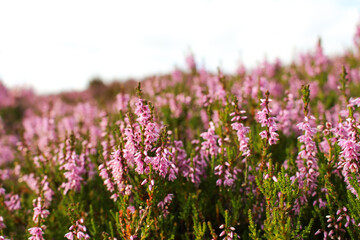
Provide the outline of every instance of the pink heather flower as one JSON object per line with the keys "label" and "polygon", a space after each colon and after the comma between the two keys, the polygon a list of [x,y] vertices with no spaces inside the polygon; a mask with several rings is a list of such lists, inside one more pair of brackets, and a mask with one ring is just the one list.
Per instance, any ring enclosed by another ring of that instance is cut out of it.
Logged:
{"label": "pink heather flower", "polygon": [[165,200],[161,201],[157,204],[158,208],[162,210],[163,212],[163,216],[166,218],[167,215],[169,214],[168,207],[170,205],[173,198],[173,194],[169,194],[163,199]]}
{"label": "pink heather flower", "polygon": [[266,130],[262,131],[259,135],[260,135],[262,139],[266,139],[270,145],[277,144],[275,143],[279,140],[278,137],[279,136],[276,131],[278,130],[275,117],[271,117],[270,115],[272,111],[268,108],[269,103],[273,100],[269,99],[260,99],[261,103],[260,105],[263,109],[257,113],[258,121],[261,125],[261,127],[266,127]]}
{"label": "pink heather flower", "polygon": [[[357,196],[357,191],[350,185],[349,178],[351,173],[358,173],[360,161],[360,142],[357,141],[357,135],[358,123],[353,119],[347,119],[347,121],[343,123],[339,123],[338,129],[333,130],[338,139],[338,144],[341,148],[340,157],[340,161],[338,164],[338,169],[341,170],[343,176],[346,183],[347,183],[347,187],[351,192]],[[359,182],[359,179],[356,180]]]}
{"label": "pink heather flower", "polygon": [[299,152],[299,156],[304,159],[314,156],[317,151],[316,146],[314,141],[312,140],[317,131],[317,129],[311,126],[309,122],[309,118],[314,120],[316,119],[312,116],[308,117],[310,118],[306,117],[304,118],[304,122],[297,124],[298,128],[304,132],[304,134],[298,137],[299,141],[300,142],[305,144],[302,147],[302,151]]}
{"label": "pink heather flower", "polygon": [[193,70],[196,69],[196,64],[193,54],[189,54],[186,58],[186,63],[189,69],[189,70]]}
{"label": "pink heather flower", "polygon": [[172,73],[172,78],[174,82],[179,83],[182,81],[182,73],[179,69],[175,69]]}
{"label": "pink heather flower", "polygon": [[2,216],[0,216],[0,230],[1,230],[7,227],[6,226],[4,223],[4,220]]}
{"label": "pink heather flower", "polygon": [[[151,164],[153,170],[159,174],[163,178],[168,177],[170,181],[175,180],[178,170],[173,162],[173,152],[166,143],[159,147],[155,145],[158,142],[162,128],[158,123],[154,122],[149,107],[143,99],[139,99],[136,105],[135,113],[137,116],[137,123],[131,124],[128,118],[125,119],[127,126],[124,131],[124,139],[126,142],[124,146],[123,153],[118,150],[115,152],[114,157],[111,161],[107,163],[109,170],[110,170],[117,185],[122,184],[124,177],[123,175],[127,167],[135,167],[135,171],[139,174],[149,174]],[[108,174],[110,173],[105,172],[104,167],[101,168],[103,178],[108,179]],[[127,188],[124,186],[118,189]],[[108,180],[108,184],[110,185],[110,180]],[[151,155],[155,153],[155,156]]]}
{"label": "pink heather flower", "polygon": [[[305,116],[303,122],[297,124],[299,130],[303,131],[303,135],[298,137],[300,143],[302,143],[301,150],[298,154],[296,162],[299,169],[295,176],[292,177],[293,180],[298,179],[300,188],[303,189],[308,188],[307,195],[310,196],[315,196],[317,187],[317,177],[319,176],[318,167],[316,156],[317,149],[315,143],[313,139],[318,129],[311,127],[310,120],[315,120],[314,116]],[[298,211],[301,204],[303,204],[307,201],[306,196],[302,196],[297,200],[295,210]]]}
{"label": "pink heather flower", "polygon": [[[239,144],[239,149],[242,153],[242,155],[244,158],[243,162],[244,160],[245,162],[246,158],[250,156],[249,141],[249,137],[247,137],[248,132],[249,134],[250,128],[243,125],[245,124],[242,123],[237,122],[242,119],[244,120],[245,118],[240,116],[236,116],[236,112],[232,113],[231,112],[230,116],[233,116],[232,121],[235,122],[231,124],[233,131],[234,129],[237,133]],[[245,113],[245,111],[241,111],[240,113]]]}
{"label": "pink heather flower", "polygon": [[152,145],[157,141],[160,135],[160,127],[157,123],[149,122],[146,126],[144,132],[145,140],[144,145],[145,143],[145,151],[148,151],[152,149]]}
{"label": "pink heather flower", "polygon": [[135,113],[138,117],[137,118],[137,124],[133,124],[133,126],[131,126],[129,119],[126,119],[128,125],[124,132],[126,142],[124,149],[124,157],[127,161],[129,165],[136,164],[136,170],[139,174],[143,174],[145,170],[148,171],[147,167],[144,162],[144,153],[138,150],[142,149],[140,145],[143,133],[144,141],[144,147],[145,152],[152,150],[153,146],[152,146],[158,139],[160,132],[160,128],[158,124],[153,122],[153,121],[149,106],[147,105],[143,99],[139,99],[136,105]]}
{"label": "pink heather flower", "polygon": [[202,122],[204,126],[204,127],[208,127],[209,123],[209,118],[207,112],[203,109],[200,110],[200,115]]}
{"label": "pink heather flower", "polygon": [[70,144],[70,139],[66,139],[66,152],[65,156],[60,155],[59,157],[61,166],[60,165],[60,170],[65,169],[64,176],[67,181],[62,183],[63,184],[59,187],[64,189],[64,195],[66,195],[68,191],[72,190],[76,191],[80,191],[81,185],[84,181],[82,176],[87,172],[86,168],[90,169],[88,172],[89,178],[92,173],[91,169],[93,168],[93,164],[88,162],[90,162],[89,156],[90,152],[91,144],[84,140],[82,146],[83,150],[80,156],[77,154]]}
{"label": "pink heather flower", "polygon": [[209,155],[212,157],[216,157],[218,153],[219,149],[219,148],[217,145],[217,141],[218,137],[215,133],[215,127],[213,123],[214,122],[210,122],[208,131],[200,134],[200,135],[204,140],[201,144],[201,150],[202,156],[206,157]]}
{"label": "pink heather flower", "polygon": [[100,170],[99,176],[104,180],[104,184],[109,192],[113,192],[115,190],[115,186],[109,175],[106,165],[102,164],[100,164],[98,168],[99,172]]}
{"label": "pink heather flower", "polygon": [[[318,74],[326,69],[328,64],[328,60],[327,56],[324,55],[322,46],[320,41],[319,41],[316,47],[315,58],[315,70],[317,74]],[[314,93],[316,97],[317,93],[315,93],[310,89],[310,91]]]}
{"label": "pink heather flower", "polygon": [[134,163],[135,154],[137,153],[137,149],[139,148],[139,144],[141,141],[141,136],[137,130],[136,126],[131,126],[130,122],[128,118],[126,118],[125,121],[127,121],[128,126],[125,128],[124,135],[124,140],[126,141],[123,152],[124,152],[124,157],[130,165],[133,165]]}
{"label": "pink heather flower", "polygon": [[41,219],[45,219],[50,213],[49,211],[44,208],[41,204],[42,204],[42,200],[41,197],[37,197],[39,198],[33,200],[34,213],[33,217],[33,221],[36,223],[40,222],[39,221],[39,216],[40,218]]}
{"label": "pink heather flower", "polygon": [[146,180],[143,180],[141,184],[142,186],[146,184],[148,181],[148,179],[144,179]]}
{"label": "pink heather flower", "polygon": [[4,202],[6,207],[7,207],[9,211],[13,211],[18,210],[21,208],[20,201],[20,199],[18,195],[16,194],[6,194],[5,197],[6,200]]}
{"label": "pink heather flower", "polygon": [[218,100],[223,104],[227,103],[226,102],[226,92],[218,76],[214,76],[212,77],[208,77],[207,81],[206,81],[208,88],[208,97],[212,103],[217,100]]}
{"label": "pink heather flower", "polygon": [[139,99],[139,100],[136,104],[135,114],[138,116],[137,121],[141,126],[145,127],[147,124],[151,119],[152,118],[149,106],[145,104],[144,100],[143,99]]}
{"label": "pink heather flower", "polygon": [[69,240],[71,240],[75,239],[75,237],[80,240],[85,240],[90,239],[90,237],[87,233],[86,235],[86,227],[83,225],[82,224],[84,223],[83,219],[82,219],[75,221],[75,225],[73,225],[69,228],[70,232],[69,232],[63,236]]}
{"label": "pink heather flower", "polygon": [[75,235],[71,232],[70,232],[66,234],[65,235],[64,237],[70,240],[73,240]]}
{"label": "pink heather flower", "polygon": [[32,191],[37,191],[38,187],[37,181],[38,181],[37,177],[36,179],[34,173],[30,173],[32,174],[27,174],[22,176],[19,180],[22,182],[25,182]]}
{"label": "pink heather flower", "polygon": [[[100,173],[104,178],[105,179],[104,184],[108,186],[109,186],[108,190],[113,193],[115,185],[117,188],[119,193],[123,195],[130,195],[131,193],[132,186],[128,184],[125,183],[127,169],[128,167],[122,153],[121,149],[117,149],[119,150],[114,151],[111,156],[111,160],[107,162],[108,170],[111,174],[112,178],[109,177],[107,171],[103,170],[106,168],[102,168]],[[114,201],[118,198],[114,196]]]}
{"label": "pink heather flower", "polygon": [[130,96],[128,94],[124,94],[120,93],[116,96],[116,102],[115,107],[116,105],[116,109],[119,113],[119,111],[125,111],[127,109],[128,103],[130,99]]}
{"label": "pink heather flower", "polygon": [[230,164],[227,162],[226,161],[224,165],[217,165],[214,170],[216,175],[220,176],[220,178],[216,181],[216,185],[219,186],[223,185],[225,187],[230,187],[234,185],[236,178],[237,180],[237,175],[239,171],[236,167],[230,168]]}
{"label": "pink heather flower", "polygon": [[237,75],[243,76],[244,75],[245,75],[247,70],[244,64],[242,63],[240,63],[239,66],[238,66],[236,71]]}
{"label": "pink heather flower", "polygon": [[63,183],[62,182],[61,188],[64,188],[64,195],[66,195],[69,190],[71,190],[80,191],[81,185],[83,181],[82,175],[86,169],[82,168],[85,166],[80,165],[80,159],[78,155],[77,155],[74,150],[73,152],[69,153],[68,158],[67,158],[65,163],[59,168],[61,169],[65,169],[64,176],[67,181]]}
{"label": "pink heather flower", "polygon": [[200,184],[201,180],[200,178],[206,174],[205,169],[207,166],[207,164],[204,158],[198,155],[195,155],[187,160],[189,166],[189,170],[184,172],[183,171],[184,177],[185,177],[195,184],[198,185]]}
{"label": "pink heather flower", "polygon": [[44,202],[44,206],[47,207],[49,206],[52,200],[54,193],[54,192],[49,186],[49,181],[48,183],[47,178],[49,177],[45,176],[44,177],[40,184],[42,186],[42,190],[44,195],[45,200]]}
{"label": "pink heather flower", "polygon": [[[240,236],[235,233],[235,228],[231,226],[229,227],[225,227],[225,225],[223,224],[218,228],[223,231],[219,234],[219,237],[224,237],[221,239],[226,240],[233,240],[236,236],[236,238],[240,239]],[[214,239],[215,238],[211,239],[214,240]]]}
{"label": "pink heather flower", "polygon": [[34,227],[29,229],[28,230],[31,235],[32,236],[28,239],[31,240],[44,240],[43,236],[44,232],[43,232],[42,228],[38,227]]}
{"label": "pink heather flower", "polygon": [[252,99],[257,99],[258,90],[259,90],[258,86],[253,76],[246,76],[244,81],[242,89],[243,93],[245,99],[244,100],[248,97],[245,96],[251,96]]}
{"label": "pink heather flower", "polygon": [[155,153],[155,157],[153,157],[147,156],[147,152],[144,154],[146,155],[145,159],[145,163],[152,166],[153,170],[155,170],[161,177],[166,178],[167,175],[170,181],[172,181],[177,178],[176,177],[178,170],[173,162],[172,163],[173,155],[172,153],[168,148],[164,147],[160,147],[156,149]]}
{"label": "pink heather flower", "polygon": [[[49,206],[52,200],[52,198],[54,194],[53,190],[49,187],[49,183],[47,181],[48,176],[44,176],[43,180],[40,183],[40,187],[42,192],[43,192],[45,199],[45,206]],[[26,182],[30,189],[34,191],[35,193],[39,195],[40,194],[39,189],[39,183],[38,185],[39,178],[35,178],[35,175],[32,173],[28,175],[23,175],[20,179],[20,181],[22,181]]]}
{"label": "pink heather flower", "polygon": [[303,117],[301,116],[302,110],[302,101],[301,99],[295,100],[295,98],[294,94],[290,93],[289,93],[285,99],[285,100],[287,104],[285,108],[280,110],[278,118],[278,124],[279,130],[281,130],[285,135],[290,136],[291,133],[295,132],[296,134],[300,133],[297,127],[296,128],[296,123],[302,121]]}
{"label": "pink heather flower", "polygon": [[179,118],[183,112],[183,106],[185,105],[189,105],[191,100],[191,96],[186,96],[182,93],[179,94],[175,96],[173,93],[167,93],[163,96],[157,96],[156,99],[156,105],[157,107],[161,107],[165,106],[170,108],[171,112],[171,116],[175,118]]}
{"label": "pink heather flower", "polygon": [[354,107],[355,106],[360,107],[360,98],[357,98],[353,99],[355,98],[350,98],[349,103],[347,106],[350,107]]}
{"label": "pink heather flower", "polygon": [[184,176],[187,175],[190,170],[190,165],[188,161],[187,160],[187,155],[185,150],[184,149],[183,142],[179,140],[180,141],[176,141],[175,139],[172,149],[172,154],[174,157],[176,162],[176,166],[178,166],[178,172]]}

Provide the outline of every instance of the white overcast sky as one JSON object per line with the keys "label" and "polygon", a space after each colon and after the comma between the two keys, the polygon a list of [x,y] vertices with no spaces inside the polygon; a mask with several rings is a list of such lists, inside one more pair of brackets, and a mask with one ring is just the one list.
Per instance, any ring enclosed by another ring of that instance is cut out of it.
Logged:
{"label": "white overcast sky", "polygon": [[184,68],[184,56],[191,50],[199,64],[213,71],[219,66],[226,71],[234,72],[240,60],[247,66],[252,66],[266,58],[271,61],[278,57],[285,62],[290,62],[299,52],[312,50],[320,36],[326,53],[331,54],[339,53],[351,47],[356,25],[360,19],[360,0],[207,0],[164,0],[92,1],[88,0],[34,1],[0,0],[0,78],[8,87],[21,86],[32,86],[39,93],[58,92],[62,90],[84,89],[91,78],[98,76],[108,81],[168,72],[176,66]]}

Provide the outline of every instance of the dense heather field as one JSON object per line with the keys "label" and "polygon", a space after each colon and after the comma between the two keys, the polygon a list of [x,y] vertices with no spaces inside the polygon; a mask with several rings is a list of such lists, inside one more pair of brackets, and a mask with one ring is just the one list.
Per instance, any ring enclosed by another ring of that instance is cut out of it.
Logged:
{"label": "dense heather field", "polygon": [[214,74],[196,65],[192,56],[187,57],[188,70],[175,70],[172,74],[144,79],[138,87],[132,82],[105,85],[100,81],[93,81],[87,91],[39,97],[28,90],[10,90],[1,85],[0,94],[0,229],[1,239],[229,239],[360,239],[360,110],[360,26],[354,38],[355,47],[341,56],[330,58],[324,55],[320,41],[314,50],[300,56],[296,64],[285,66],[279,61],[274,63],[264,62],[252,71],[241,66],[235,75]]}

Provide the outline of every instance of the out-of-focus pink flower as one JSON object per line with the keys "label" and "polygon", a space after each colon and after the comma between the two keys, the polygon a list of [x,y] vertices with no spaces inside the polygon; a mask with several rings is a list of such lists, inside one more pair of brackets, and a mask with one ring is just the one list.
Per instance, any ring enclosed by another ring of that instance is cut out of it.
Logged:
{"label": "out-of-focus pink flower", "polygon": [[186,58],[186,63],[189,69],[189,70],[193,70],[196,69],[196,63],[194,57],[194,55],[193,54],[189,54]]}
{"label": "out-of-focus pink flower", "polygon": [[206,157],[209,155],[212,157],[214,156],[216,157],[218,153],[219,149],[219,148],[217,145],[217,141],[218,137],[215,133],[215,127],[213,122],[210,122],[210,125],[207,132],[201,133],[200,136],[205,140],[201,143],[201,147],[202,155]]}
{"label": "out-of-focus pink flower", "polygon": [[4,201],[5,205],[8,209],[8,210],[12,211],[19,210],[21,207],[20,203],[20,199],[18,195],[16,194],[6,194],[5,197],[6,200]]}
{"label": "out-of-focus pink flower", "polygon": [[44,240],[43,236],[44,232],[43,232],[42,228],[38,227],[34,227],[29,229],[28,230],[31,235],[32,236],[28,239],[31,240]]}
{"label": "out-of-focus pink flower", "polygon": [[38,199],[34,199],[33,204],[34,210],[33,221],[36,223],[40,222],[39,221],[39,216],[41,219],[45,219],[50,213],[49,211],[44,208],[41,204],[42,204],[42,200],[41,197],[36,198]]}

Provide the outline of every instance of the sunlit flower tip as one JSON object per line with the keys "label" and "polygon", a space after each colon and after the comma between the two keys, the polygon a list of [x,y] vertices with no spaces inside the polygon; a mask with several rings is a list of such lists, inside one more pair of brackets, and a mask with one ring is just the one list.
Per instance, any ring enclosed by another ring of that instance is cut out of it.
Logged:
{"label": "sunlit flower tip", "polygon": [[233,231],[235,231],[235,228],[231,226],[230,229]]}
{"label": "sunlit flower tip", "polygon": [[222,225],[221,224],[219,228],[222,229],[226,226],[223,224]]}
{"label": "sunlit flower tip", "polygon": [[151,182],[151,185],[154,185],[154,180],[152,178]]}
{"label": "sunlit flower tip", "polygon": [[225,235],[227,233],[224,231],[222,231],[219,236],[221,237]]}
{"label": "sunlit flower tip", "polygon": [[143,185],[147,183],[148,181],[148,179],[146,179],[142,181],[141,185]]}
{"label": "sunlit flower tip", "polygon": [[341,212],[340,208],[338,211],[337,209],[336,215],[339,215]]}
{"label": "sunlit flower tip", "polygon": [[104,168],[104,164],[100,164],[98,168],[98,170],[102,170]]}
{"label": "sunlit flower tip", "polygon": [[315,233],[315,235],[319,235],[321,233],[321,229],[318,229]]}
{"label": "sunlit flower tip", "polygon": [[272,178],[274,182],[278,182],[278,180],[274,175]]}
{"label": "sunlit flower tip", "polygon": [[85,238],[85,234],[82,232],[78,232],[77,234],[77,238],[80,239],[81,239]]}
{"label": "sunlit flower tip", "polygon": [[72,232],[70,232],[66,234],[63,236],[69,240],[73,240],[74,238],[74,236]]}
{"label": "sunlit flower tip", "polygon": [[81,225],[79,225],[79,228],[80,230],[85,232],[86,231],[86,227]]}

